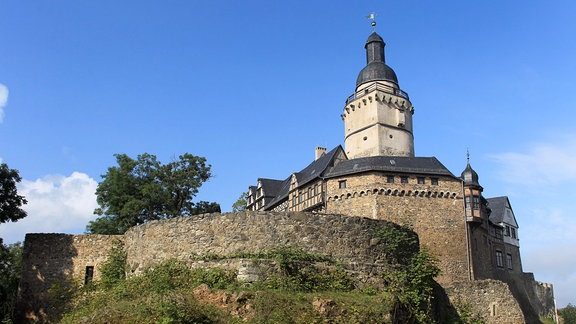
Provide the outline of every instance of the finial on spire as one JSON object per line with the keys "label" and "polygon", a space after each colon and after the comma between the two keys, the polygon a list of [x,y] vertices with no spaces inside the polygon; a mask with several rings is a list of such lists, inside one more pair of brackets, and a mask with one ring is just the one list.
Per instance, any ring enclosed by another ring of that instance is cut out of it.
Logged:
{"label": "finial on spire", "polygon": [[467,149],[467,163],[469,164],[470,159],[470,155],[468,147]]}
{"label": "finial on spire", "polygon": [[376,22],[375,23],[375,18],[376,14],[372,12],[373,13],[371,13],[367,16],[365,17],[368,19],[372,20],[371,24],[373,32],[375,32]]}

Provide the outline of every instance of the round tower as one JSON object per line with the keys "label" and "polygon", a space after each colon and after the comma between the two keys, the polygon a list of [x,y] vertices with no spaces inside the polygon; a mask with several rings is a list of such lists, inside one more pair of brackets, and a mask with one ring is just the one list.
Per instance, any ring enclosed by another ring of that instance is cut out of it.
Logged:
{"label": "round tower", "polygon": [[466,217],[468,222],[473,222],[482,223],[483,219],[487,218],[487,213],[485,200],[482,196],[483,189],[479,182],[479,177],[476,171],[472,169],[468,158],[466,169],[461,173],[461,178],[463,181]]}
{"label": "round tower", "polygon": [[369,156],[414,156],[414,145],[412,119],[414,111],[407,93],[400,89],[396,74],[385,62],[384,40],[374,31],[369,37],[365,45],[367,64],[360,72],[357,79],[355,92],[347,98],[342,118],[345,126],[345,152],[350,159]]}

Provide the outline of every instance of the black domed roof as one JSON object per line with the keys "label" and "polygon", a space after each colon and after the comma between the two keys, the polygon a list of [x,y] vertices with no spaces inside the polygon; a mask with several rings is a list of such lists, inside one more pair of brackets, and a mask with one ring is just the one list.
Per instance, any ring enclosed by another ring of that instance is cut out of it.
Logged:
{"label": "black domed roof", "polygon": [[357,87],[362,84],[367,82],[380,80],[394,82],[397,86],[398,82],[396,74],[390,67],[385,64],[385,58],[384,51],[385,43],[381,37],[377,33],[373,32],[366,41],[365,50],[366,48],[367,65],[359,73],[356,84]]}
{"label": "black domed roof", "polygon": [[477,172],[474,171],[471,166],[468,162],[467,165],[465,169],[462,173],[460,178],[464,181],[464,185],[471,185],[480,186],[479,182],[478,181],[479,178]]}
{"label": "black domed roof", "polygon": [[396,84],[398,84],[398,80],[396,75],[394,71],[388,66],[382,62],[372,62],[362,69],[359,74],[357,79],[356,86],[358,86],[364,83],[372,81],[382,80],[394,82]]}

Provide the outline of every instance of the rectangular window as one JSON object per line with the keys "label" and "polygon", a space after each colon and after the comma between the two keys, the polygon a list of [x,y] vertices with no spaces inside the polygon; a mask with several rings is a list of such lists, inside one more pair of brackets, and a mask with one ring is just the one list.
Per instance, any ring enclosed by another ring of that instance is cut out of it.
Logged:
{"label": "rectangular window", "polygon": [[318,195],[319,191],[319,186],[317,183],[314,188],[314,195]]}
{"label": "rectangular window", "polygon": [[503,267],[503,256],[501,251],[497,250],[496,253],[496,262],[498,267]]}
{"label": "rectangular window", "polygon": [[340,180],[339,183],[339,188],[342,189],[346,188],[346,180]]}
{"label": "rectangular window", "polygon": [[425,184],[425,178],[423,177],[418,177],[417,179],[417,183],[420,184]]}
{"label": "rectangular window", "polygon": [[308,197],[306,198],[310,199],[312,196],[312,187],[309,187],[308,190]]}
{"label": "rectangular window", "polygon": [[510,226],[506,226],[505,229],[505,236],[509,236],[507,237],[511,236],[511,230]]}
{"label": "rectangular window", "polygon": [[94,266],[86,266],[86,270],[85,275],[84,284],[87,285],[91,283],[93,278]]}
{"label": "rectangular window", "polygon": [[479,196],[473,196],[473,209],[474,209],[478,210],[480,206],[480,201]]}
{"label": "rectangular window", "polygon": [[507,268],[511,270],[513,269],[512,264],[512,256],[509,252],[506,257]]}
{"label": "rectangular window", "polygon": [[465,196],[465,208],[468,209],[470,208],[470,196]]}
{"label": "rectangular window", "polygon": [[408,177],[406,176],[402,176],[400,177],[401,179],[401,183],[408,183]]}
{"label": "rectangular window", "polygon": [[387,183],[394,183],[394,176],[390,175],[388,175],[387,178]]}
{"label": "rectangular window", "polygon": [[438,178],[431,178],[431,184],[434,185],[438,185]]}
{"label": "rectangular window", "polygon": [[516,229],[512,227],[511,228],[511,234],[512,238],[516,239],[517,238]]}

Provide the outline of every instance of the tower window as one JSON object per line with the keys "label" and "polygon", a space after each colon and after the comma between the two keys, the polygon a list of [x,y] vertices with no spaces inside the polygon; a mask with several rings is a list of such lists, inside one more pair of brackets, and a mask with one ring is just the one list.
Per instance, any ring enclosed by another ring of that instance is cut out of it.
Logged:
{"label": "tower window", "polygon": [[390,175],[388,175],[387,178],[387,183],[394,183],[394,176]]}
{"label": "tower window", "polygon": [[402,176],[400,177],[401,179],[401,183],[408,183],[408,177],[406,176]]}
{"label": "tower window", "polygon": [[479,196],[473,196],[473,209],[477,209],[476,210],[480,208],[480,205],[479,200],[480,202]]}
{"label": "tower window", "polygon": [[511,234],[512,238],[516,239],[517,238],[516,229],[513,227],[509,228],[511,229]]}
{"label": "tower window", "polygon": [[468,209],[470,208],[470,196],[465,196],[465,208]]}
{"label": "tower window", "polygon": [[342,189],[346,188],[346,180],[341,180],[337,183],[339,183],[339,188]]}
{"label": "tower window", "polygon": [[86,266],[86,270],[85,275],[84,284],[87,285],[91,283],[93,279],[94,266]]}
{"label": "tower window", "polygon": [[423,177],[418,177],[417,179],[417,183],[420,184],[425,184],[425,178]]}

